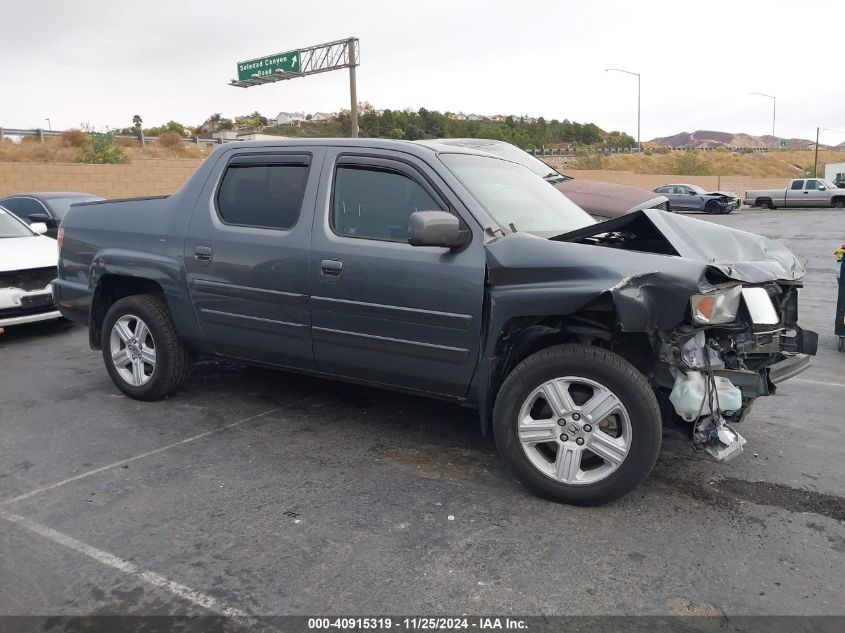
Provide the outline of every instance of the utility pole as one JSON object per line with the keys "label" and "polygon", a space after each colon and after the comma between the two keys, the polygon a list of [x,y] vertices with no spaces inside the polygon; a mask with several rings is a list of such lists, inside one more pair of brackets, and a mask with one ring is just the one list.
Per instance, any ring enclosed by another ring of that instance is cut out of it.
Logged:
{"label": "utility pole", "polygon": [[48,128],[51,132],[52,130],[51,123],[50,118],[49,118],[44,119],[48,122]]}
{"label": "utility pole", "polygon": [[[354,63],[350,63],[349,67],[351,108],[350,112],[351,122],[351,138],[358,138],[358,122],[356,72],[356,68]],[[355,60],[355,39],[350,38],[348,42],[348,56],[349,60]]]}
{"label": "utility pole", "polygon": [[638,153],[641,153],[641,77],[640,73],[630,71],[616,68],[605,69],[605,72],[611,71],[615,71],[637,76],[638,86],[637,111],[637,143]]}
{"label": "utility pole", "polygon": [[817,169],[818,159],[819,138],[820,132],[820,127],[817,127],[816,139],[814,151],[814,165],[813,176],[818,177]]}

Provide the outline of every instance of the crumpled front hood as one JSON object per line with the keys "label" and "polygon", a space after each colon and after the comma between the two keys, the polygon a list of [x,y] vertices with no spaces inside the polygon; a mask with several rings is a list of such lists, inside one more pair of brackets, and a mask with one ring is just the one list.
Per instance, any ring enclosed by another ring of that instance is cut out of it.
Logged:
{"label": "crumpled front hood", "polygon": [[587,239],[607,233],[647,235],[653,243],[662,241],[677,255],[684,258],[703,262],[732,279],[752,283],[760,283],[777,280],[794,281],[801,279],[805,273],[804,266],[793,253],[780,243],[769,238],[706,221],[653,209],[649,209],[573,231],[553,238],[558,241],[586,243]]}
{"label": "crumpled front hood", "polygon": [[691,295],[715,291],[723,276],[748,283],[764,283],[776,280],[795,281],[803,276],[804,268],[790,251],[778,243],[760,236],[657,210],[646,210],[586,227],[549,239],[523,232],[512,233],[485,243],[491,305],[494,310],[530,315],[571,315],[609,295],[613,301],[621,329],[630,332],[643,332],[674,327],[689,317],[689,303]]}

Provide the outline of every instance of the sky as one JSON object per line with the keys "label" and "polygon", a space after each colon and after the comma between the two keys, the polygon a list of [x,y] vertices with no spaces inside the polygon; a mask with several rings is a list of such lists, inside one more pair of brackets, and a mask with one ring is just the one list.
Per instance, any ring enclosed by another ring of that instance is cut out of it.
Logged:
{"label": "sky", "polygon": [[96,129],[130,126],[133,114],[140,114],[148,127],[173,119],[194,126],[216,111],[229,118],[257,110],[272,118],[280,111],[336,111],[350,106],[347,69],[246,89],[228,86],[238,61],[354,36],[361,39],[357,97],[379,109],[420,109],[471,113],[528,115],[595,123],[604,129],[637,133],[637,77],[604,70],[614,66],[642,74],[641,140],[700,129],[760,135],[772,132],[772,100],[748,93],[759,92],[777,96],[776,136],[812,138],[822,126],[821,143],[836,144],[845,141],[845,81],[842,77],[841,13],[838,0],[583,0],[435,0],[201,1],[0,0],[0,128],[40,128],[66,129],[87,122]]}

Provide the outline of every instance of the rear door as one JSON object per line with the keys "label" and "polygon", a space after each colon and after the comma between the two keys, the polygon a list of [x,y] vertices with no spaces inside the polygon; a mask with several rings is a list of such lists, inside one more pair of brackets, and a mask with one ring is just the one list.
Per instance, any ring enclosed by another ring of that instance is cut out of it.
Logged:
{"label": "rear door", "polygon": [[785,202],[787,207],[799,207],[806,206],[804,202],[804,188],[805,182],[802,178],[798,180],[793,180],[790,186],[786,191],[786,195]]}
{"label": "rear door", "polygon": [[[475,368],[480,344],[486,268],[481,231],[459,201],[427,163],[413,156],[397,151],[336,148],[327,152],[314,221],[310,264],[312,332],[316,365],[320,371],[345,377],[452,396],[465,396]],[[408,218],[413,211],[438,209],[455,213],[473,233],[471,244],[459,250],[411,246],[407,241]]]}
{"label": "rear door", "polygon": [[185,244],[185,263],[192,300],[209,350],[221,354],[302,369],[313,369],[308,301],[308,253],[312,218],[324,148],[295,147],[289,148],[235,151],[220,158],[227,162],[218,177],[209,179],[193,212]]}

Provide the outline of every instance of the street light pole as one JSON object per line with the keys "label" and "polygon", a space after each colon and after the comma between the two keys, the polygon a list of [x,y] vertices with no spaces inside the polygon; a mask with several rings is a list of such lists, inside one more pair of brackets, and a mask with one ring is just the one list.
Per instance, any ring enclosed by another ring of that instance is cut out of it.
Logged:
{"label": "street light pole", "polygon": [[49,118],[44,119],[48,122],[48,128],[51,132],[52,131],[51,122]]}
{"label": "street light pole", "polygon": [[609,68],[604,70],[605,72],[612,71],[616,71],[636,76],[638,81],[637,115],[637,144],[638,152],[641,152],[641,75],[639,73],[617,68]]}
{"label": "street light pole", "polygon": [[775,133],[776,111],[776,97],[771,95],[755,92],[754,92],[748,94],[753,95],[763,96],[772,99],[773,103],[773,110],[772,131],[772,136],[776,138]]}

